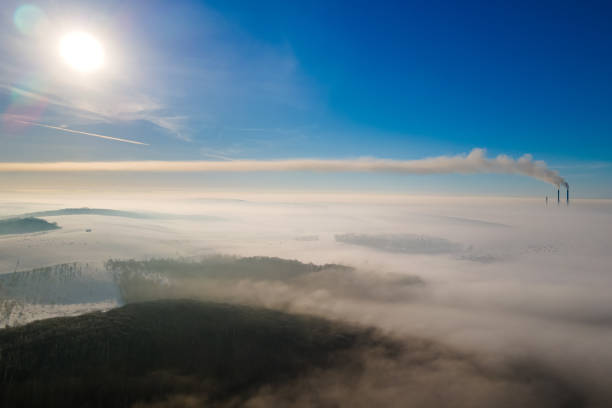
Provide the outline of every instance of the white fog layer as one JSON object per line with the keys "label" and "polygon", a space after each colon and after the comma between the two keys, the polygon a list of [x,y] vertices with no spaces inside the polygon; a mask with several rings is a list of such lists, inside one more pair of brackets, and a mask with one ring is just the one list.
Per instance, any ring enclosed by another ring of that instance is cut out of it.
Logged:
{"label": "white fog layer", "polygon": [[[569,205],[533,199],[408,197],[396,199],[324,196],[319,200],[303,202],[298,197],[178,198],[168,195],[147,203],[102,196],[81,200],[52,198],[40,203],[30,197],[4,198],[0,205],[0,217],[12,219],[29,213],[59,226],[56,230],[0,235],[0,294],[3,298],[0,325],[15,325],[42,318],[110,309],[123,303],[110,271],[103,266],[108,259],[142,261],[165,258],[186,262],[203,262],[217,255],[244,257],[274,257],[321,265],[338,265],[287,278],[269,271],[272,277],[241,276],[226,280],[181,286],[180,279],[169,283],[185,296],[253,304],[375,326],[393,335],[430,339],[460,351],[476,354],[493,366],[506,359],[536,361],[554,372],[561,380],[591,396],[593,407],[610,397],[609,374],[612,370],[612,269],[612,241],[612,202],[603,200],[575,200]],[[21,285],[14,276],[26,279],[24,272],[66,263],[72,278],[54,278],[52,267],[38,285]],[[150,216],[152,211],[166,216]]]}

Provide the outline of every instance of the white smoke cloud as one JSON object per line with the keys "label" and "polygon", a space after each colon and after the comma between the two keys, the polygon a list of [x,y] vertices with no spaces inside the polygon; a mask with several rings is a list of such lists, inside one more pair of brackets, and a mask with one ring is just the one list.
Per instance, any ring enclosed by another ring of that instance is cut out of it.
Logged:
{"label": "white smoke cloud", "polygon": [[468,155],[443,156],[414,160],[399,160],[368,158],[337,160],[308,159],[264,160],[204,161],[126,161],[104,162],[72,162],[0,163],[0,172],[32,172],[36,171],[53,172],[114,171],[145,172],[244,172],[263,171],[276,172],[299,171],[334,172],[380,172],[414,174],[471,174],[482,173],[519,174],[559,186],[569,186],[557,171],[549,169],[543,161],[535,160],[528,153],[517,159],[502,154],[492,158],[487,158],[485,149],[475,148]]}

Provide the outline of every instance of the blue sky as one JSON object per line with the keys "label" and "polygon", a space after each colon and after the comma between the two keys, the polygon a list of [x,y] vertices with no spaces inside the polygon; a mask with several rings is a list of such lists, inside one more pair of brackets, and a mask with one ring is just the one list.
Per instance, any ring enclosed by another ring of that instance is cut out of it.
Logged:
{"label": "blue sky", "polygon": [[[36,122],[142,141],[151,146],[133,146],[32,126],[3,126],[0,130],[0,161],[193,160],[380,157],[402,160],[467,153],[474,147],[486,148],[490,155],[507,154],[516,157],[528,152],[560,172],[583,196],[612,197],[612,82],[609,77],[612,67],[612,5],[608,2],[496,2],[486,1],[352,2],[220,1],[179,1],[31,2],[45,14],[45,35],[25,33],[14,24],[16,10],[25,2],[4,1],[1,10],[0,112],[6,115],[26,115]],[[303,174],[251,175],[217,175],[216,183],[280,188],[365,189],[408,192],[531,195],[543,195],[551,189],[540,182],[516,176],[467,176],[331,175]],[[58,60],[53,35],[75,29],[91,32],[105,46],[107,65],[92,75],[75,75]]]}

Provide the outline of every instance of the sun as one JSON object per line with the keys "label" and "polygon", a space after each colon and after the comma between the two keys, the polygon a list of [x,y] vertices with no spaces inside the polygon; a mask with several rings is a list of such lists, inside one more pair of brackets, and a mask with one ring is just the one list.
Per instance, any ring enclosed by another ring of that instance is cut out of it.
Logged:
{"label": "sun", "polygon": [[105,57],[102,45],[95,37],[85,32],[72,32],[63,36],[60,41],[60,54],[64,61],[72,68],[77,71],[85,73],[95,71],[101,68],[104,64]]}

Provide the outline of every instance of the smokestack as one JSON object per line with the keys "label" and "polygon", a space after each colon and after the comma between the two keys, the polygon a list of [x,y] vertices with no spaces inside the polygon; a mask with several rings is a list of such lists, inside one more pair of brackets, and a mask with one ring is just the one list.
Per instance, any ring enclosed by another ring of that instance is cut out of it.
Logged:
{"label": "smokestack", "polygon": [[558,205],[560,202],[560,188],[558,188],[557,201]]}

